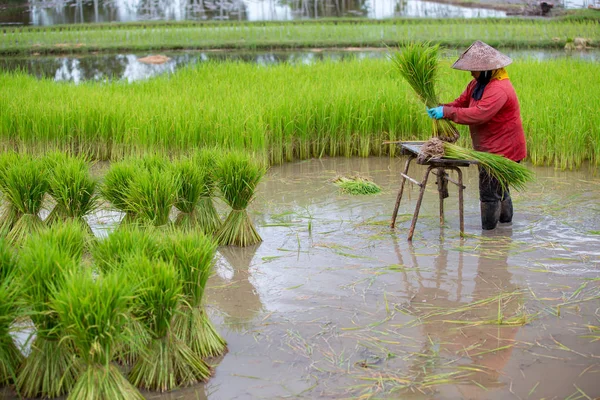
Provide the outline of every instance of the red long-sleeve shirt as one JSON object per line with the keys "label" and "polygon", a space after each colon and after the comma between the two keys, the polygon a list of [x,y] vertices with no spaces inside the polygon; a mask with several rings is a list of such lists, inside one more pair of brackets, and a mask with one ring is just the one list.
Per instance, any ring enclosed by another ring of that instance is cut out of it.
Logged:
{"label": "red long-sleeve shirt", "polygon": [[526,158],[526,143],[520,113],[519,103],[513,87],[509,79],[494,79],[488,83],[480,100],[472,99],[472,93],[477,82],[473,80],[469,83],[465,91],[454,101],[444,105],[444,117],[460,124],[469,125],[473,145],[476,150],[502,155],[514,161],[518,161]]}

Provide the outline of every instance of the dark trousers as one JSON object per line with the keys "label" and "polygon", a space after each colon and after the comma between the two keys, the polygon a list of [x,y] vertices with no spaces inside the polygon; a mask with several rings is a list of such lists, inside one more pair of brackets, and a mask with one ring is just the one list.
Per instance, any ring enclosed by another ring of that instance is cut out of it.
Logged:
{"label": "dark trousers", "polygon": [[480,202],[491,202],[502,201],[510,198],[510,193],[508,187],[503,190],[498,180],[490,175],[487,171],[480,166],[479,169],[479,182]]}

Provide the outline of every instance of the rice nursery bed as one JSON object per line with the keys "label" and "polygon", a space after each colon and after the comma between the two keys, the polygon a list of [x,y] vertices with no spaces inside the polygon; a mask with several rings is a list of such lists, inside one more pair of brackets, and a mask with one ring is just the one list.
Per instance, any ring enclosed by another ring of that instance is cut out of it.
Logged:
{"label": "rice nursery bed", "polygon": [[[42,153],[57,148],[87,155],[95,159],[119,160],[128,155],[148,152],[185,153],[194,148],[213,145],[225,148],[241,148],[266,156],[271,164],[298,159],[327,156],[363,156],[394,154],[396,148],[382,143],[387,140],[412,140],[427,139],[431,131],[431,121],[416,97],[389,60],[350,60],[336,63],[326,62],[310,65],[277,65],[268,67],[238,63],[209,63],[184,69],[175,74],[133,84],[111,83],[59,84],[18,73],[0,73],[3,95],[0,99],[0,145],[23,152]],[[508,72],[519,96],[529,152],[529,160],[536,165],[548,164],[561,168],[575,168],[587,161],[596,166],[600,161],[600,101],[599,64],[567,59],[538,62],[533,60],[519,61],[508,67]],[[442,101],[451,101],[461,93],[469,79],[468,73],[450,70],[448,60],[440,65],[439,96]],[[462,127],[460,146],[469,143],[467,131]]]}
{"label": "rice nursery bed", "polygon": [[398,40],[422,41],[427,40],[453,47],[468,46],[475,37],[493,46],[563,48],[568,40],[578,37],[589,39],[591,45],[597,45],[599,39],[598,20],[556,20],[513,18],[508,19],[394,19],[377,21],[369,20],[333,20],[245,23],[215,22],[154,22],[115,24],[100,24],[36,27],[4,27],[0,42],[0,54],[84,52],[104,50],[199,49],[241,48],[245,49],[298,48],[328,46],[375,46],[396,45]]}
{"label": "rice nursery bed", "polygon": [[[173,234],[164,229],[136,230],[119,224],[119,218],[100,219],[108,206],[104,201],[86,220],[105,238],[87,252],[76,251],[86,245],[86,230],[74,223],[24,245],[25,260],[70,258],[87,272],[91,266],[104,277],[97,283],[84,271],[64,280],[54,303],[58,315],[40,314],[47,327],[58,320],[73,321],[95,309],[94,298],[113,299],[102,301],[105,319],[112,315],[111,332],[116,339],[92,345],[91,357],[81,360],[90,381],[106,375],[107,388],[125,384],[128,369],[112,364],[108,373],[101,369],[110,355],[124,363],[138,350],[150,349],[149,361],[159,353],[166,354],[174,347],[143,334],[146,325],[157,334],[170,326],[148,320],[147,313],[164,300],[171,310],[186,310],[172,326],[183,330],[189,321],[201,321],[208,316],[222,340],[211,344],[227,342],[228,353],[217,358],[207,358],[212,374],[207,382],[162,394],[142,389],[141,396],[160,400],[249,397],[350,398],[472,398],[503,399],[511,396],[543,398],[594,398],[600,396],[598,385],[600,282],[598,278],[600,235],[600,180],[591,167],[569,172],[547,167],[532,167],[537,179],[525,191],[513,194],[515,217],[512,225],[503,225],[486,235],[480,231],[476,167],[465,168],[465,237],[459,236],[456,192],[451,188],[446,204],[446,225],[439,228],[438,197],[433,185],[426,193],[412,245],[405,240],[418,188],[408,187],[395,232],[388,229],[404,158],[324,158],[274,165],[257,187],[256,198],[247,210],[264,242],[247,247],[221,246],[217,250],[209,238],[187,234],[182,226]],[[377,196],[355,196],[341,192],[332,180],[339,176],[366,176],[383,189]],[[131,302],[129,283],[132,263],[137,266],[135,281],[144,276],[164,289],[165,296],[158,300],[156,291],[144,289],[144,301]],[[68,323],[74,348],[88,348],[91,331]],[[211,265],[210,277],[205,267],[195,271],[179,263],[187,259],[195,265]],[[173,286],[173,269],[185,277],[180,288]],[[221,200],[216,207],[221,220],[229,213]],[[55,268],[45,270],[56,283],[60,275]],[[17,399],[7,388],[2,392],[9,400]],[[5,252],[0,251],[1,266],[7,265]],[[126,341],[130,332],[137,332],[136,341]],[[177,290],[187,300],[176,304]],[[0,279],[6,279],[8,269],[0,268]],[[4,334],[5,320],[0,317],[0,335]],[[200,315],[188,312],[200,303]],[[127,324],[135,314],[140,325]],[[0,281],[0,300],[6,291]],[[423,167],[415,166],[417,174],[423,174]],[[144,163],[148,167],[158,165],[153,161]],[[158,260],[153,268],[147,260]]]}

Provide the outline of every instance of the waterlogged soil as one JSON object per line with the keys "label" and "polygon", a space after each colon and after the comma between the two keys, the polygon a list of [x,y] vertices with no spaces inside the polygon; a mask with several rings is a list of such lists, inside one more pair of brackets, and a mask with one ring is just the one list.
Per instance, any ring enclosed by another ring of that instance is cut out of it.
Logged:
{"label": "waterlogged soil", "polygon": [[[407,186],[395,230],[388,228],[405,159],[401,158],[337,159],[305,160],[271,168],[249,210],[264,242],[249,248],[220,248],[207,294],[208,309],[216,326],[229,343],[229,353],[214,363],[214,375],[207,384],[163,394],[143,393],[151,399],[355,398],[461,399],[592,398],[600,396],[600,170],[589,168],[571,172],[535,167],[536,181],[523,193],[513,193],[515,212],[513,223],[485,233],[480,228],[476,168],[465,169],[465,237],[459,235],[457,191],[451,184],[444,227],[439,226],[437,193],[432,185],[427,189],[412,244],[406,238],[418,191],[416,185]],[[370,178],[384,189],[381,194],[368,196],[345,195],[331,181],[337,176],[358,175]],[[98,234],[114,226],[114,215],[106,214],[93,221]],[[409,174],[420,179],[425,169],[415,164]]]}

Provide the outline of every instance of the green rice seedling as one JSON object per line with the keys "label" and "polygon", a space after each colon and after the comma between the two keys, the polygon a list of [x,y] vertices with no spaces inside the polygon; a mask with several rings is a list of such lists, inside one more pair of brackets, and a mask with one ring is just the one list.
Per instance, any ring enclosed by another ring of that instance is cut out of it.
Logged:
{"label": "green rice seedling", "polygon": [[40,245],[49,244],[61,252],[77,262],[81,262],[84,251],[89,244],[88,226],[77,220],[69,220],[65,221],[58,221],[49,227],[45,227],[38,232],[28,238],[25,242],[27,247],[31,248]]}
{"label": "green rice seedling", "polygon": [[76,219],[86,226],[90,234],[94,234],[84,218],[90,214],[96,209],[98,201],[96,189],[97,183],[95,179],[91,177],[87,161],[82,157],[65,157],[52,158],[52,165],[48,175],[48,192],[54,200],[56,204],[47,219],[47,223],[51,224],[57,220]]}
{"label": "green rice seedling", "polygon": [[177,182],[177,194],[175,206],[179,213],[175,222],[175,225],[186,228],[194,228],[198,222],[198,218],[196,214],[199,200],[205,191],[204,189],[206,177],[206,171],[197,166],[193,160],[189,158],[184,158],[174,163],[173,168],[173,173]]}
{"label": "green rice seedling", "polygon": [[182,282],[184,300],[181,305],[181,312],[175,315],[174,322],[174,331],[178,338],[188,345],[194,352],[202,357],[220,356],[226,351],[226,342],[218,333],[209,318],[204,308],[203,299],[206,284],[211,274],[217,243],[209,237],[198,232],[190,232],[186,233],[176,232],[167,236],[163,242],[161,253],[163,258],[174,265]]}
{"label": "green rice seedling", "polygon": [[[440,104],[438,98],[435,87],[438,71],[438,54],[439,46],[424,42],[422,43],[412,43],[404,45],[398,52],[393,53],[390,57],[402,76],[409,84],[424,104],[429,108],[436,107]],[[459,132],[450,120],[440,119],[442,120],[433,120],[433,129],[434,135],[445,141],[453,143],[457,141],[459,137]]]}
{"label": "green rice seedling", "polygon": [[204,183],[200,197],[198,201],[196,212],[196,218],[201,229],[207,234],[214,234],[220,227],[222,222],[216,209],[214,203],[215,193],[217,184],[215,175],[216,161],[219,150],[215,148],[203,148],[194,155],[193,159],[198,166],[203,172]]}
{"label": "green rice seedling", "polygon": [[23,356],[15,344],[10,334],[11,325],[19,315],[21,310],[20,304],[19,293],[15,277],[16,271],[16,259],[13,251],[4,240],[0,240],[0,387],[5,385],[14,381],[17,369],[23,360]]}
{"label": "green rice seedling", "polygon": [[257,185],[266,173],[266,169],[263,164],[248,154],[241,152],[231,152],[218,159],[216,174],[218,178],[218,183],[222,196],[232,209],[227,218],[217,233],[217,239],[220,244],[227,245],[247,246],[263,241],[255,229],[247,213],[246,209],[253,199]]}
{"label": "green rice seedling", "polygon": [[30,311],[30,317],[35,327],[35,337],[31,344],[31,351],[19,369],[16,379],[16,390],[25,397],[58,397],[71,391],[80,373],[80,366],[75,354],[72,342],[63,338],[63,328],[53,307],[54,293],[62,288],[67,276],[78,270],[78,265],[72,258],[49,243],[37,243],[24,247],[19,257],[20,285],[25,307]]}
{"label": "green rice seedling", "polygon": [[7,170],[10,166],[19,162],[19,155],[13,152],[8,152],[0,154],[0,192],[2,195],[2,204],[0,204],[0,237],[5,237],[12,228],[20,216],[18,209],[7,199],[5,199],[7,188],[4,183],[4,177]]}
{"label": "green rice seedling", "polygon": [[159,253],[159,243],[155,236],[150,230],[144,229],[134,226],[127,226],[113,231],[107,237],[97,241],[91,246],[91,253],[93,257],[95,267],[102,273],[108,273],[120,269],[123,263],[129,258],[133,256],[142,255],[151,259],[155,258]]}
{"label": "green rice seedling", "polygon": [[122,221],[125,223],[133,220],[135,216],[134,211],[129,208],[129,204],[127,198],[131,184],[135,177],[140,172],[132,162],[120,162],[111,165],[104,177],[100,190],[102,197],[111,203],[114,208],[126,214]]}
{"label": "green rice seedling", "polygon": [[351,177],[338,177],[333,180],[334,184],[335,184],[340,188],[343,193],[354,195],[363,195],[376,194],[381,192],[381,188],[376,184],[368,178],[357,176]]}
{"label": "green rice seedling", "polygon": [[444,143],[444,157],[459,160],[476,160],[480,166],[488,172],[492,176],[498,180],[504,190],[511,187],[517,190],[524,190],[526,184],[534,179],[534,173],[522,164],[515,162],[500,155],[468,149],[449,143]]}
{"label": "green rice seedling", "polygon": [[16,221],[7,235],[7,239],[13,243],[20,244],[29,234],[37,232],[43,228],[44,224],[39,215],[48,186],[48,182],[43,163],[38,160],[22,156],[18,162],[8,166],[4,171],[0,171],[5,200],[15,209],[20,216]]}
{"label": "green rice seedling", "polygon": [[152,260],[142,257],[128,259],[125,267],[129,274],[133,274],[136,280],[141,283],[135,294],[135,304],[133,308],[133,314],[142,321],[150,333],[151,339],[146,349],[136,361],[131,370],[129,378],[132,383],[140,388],[164,392],[180,386],[188,386],[208,379],[211,374],[210,367],[183,342],[174,334],[172,329],[173,319],[182,302],[182,285],[176,270],[172,265],[162,261]]}
{"label": "green rice seedling", "polygon": [[127,193],[126,200],[128,209],[132,210],[135,217],[136,222],[146,225],[158,227],[163,227],[170,223],[170,212],[176,201],[177,191],[177,182],[176,178],[171,171],[154,168],[147,170],[139,170],[132,180]]}
{"label": "green rice seedling", "polygon": [[134,386],[125,378],[117,367],[111,363],[120,342],[130,342],[138,340],[127,328],[133,289],[121,273],[114,273],[94,278],[89,270],[70,276],[54,298],[53,305],[64,327],[66,337],[73,342],[82,361],[83,370],[67,398],[71,400],[124,400],[144,398]]}

